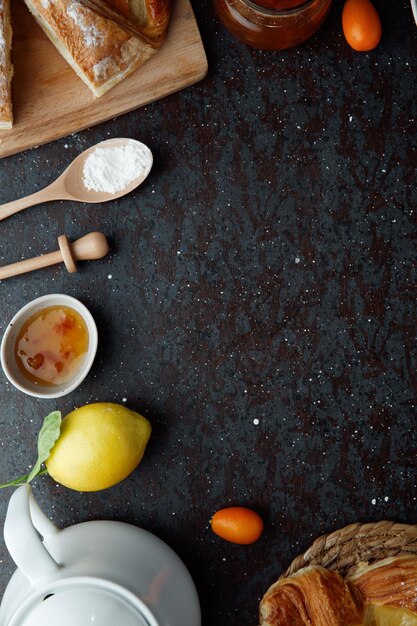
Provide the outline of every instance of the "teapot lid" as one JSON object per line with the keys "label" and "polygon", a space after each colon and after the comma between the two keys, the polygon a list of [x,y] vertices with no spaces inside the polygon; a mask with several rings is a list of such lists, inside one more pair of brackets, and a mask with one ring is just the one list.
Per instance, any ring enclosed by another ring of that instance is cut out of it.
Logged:
{"label": "teapot lid", "polygon": [[59,588],[46,596],[16,621],[12,620],[14,626],[57,626],[111,626],[119,624],[125,626],[153,626],[139,609],[121,595],[108,590],[95,587],[87,588],[70,586],[64,589]]}

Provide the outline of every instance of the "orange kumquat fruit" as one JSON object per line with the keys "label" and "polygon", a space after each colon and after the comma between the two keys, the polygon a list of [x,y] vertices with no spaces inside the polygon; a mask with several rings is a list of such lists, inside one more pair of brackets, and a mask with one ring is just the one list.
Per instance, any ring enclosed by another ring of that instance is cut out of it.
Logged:
{"label": "orange kumquat fruit", "polygon": [[370,0],[346,0],[343,10],[342,17],[342,22],[343,32],[347,42],[355,51],[368,51],[376,48],[380,41],[382,32],[380,17]]}
{"label": "orange kumquat fruit", "polygon": [[211,527],[214,533],[227,541],[237,544],[245,545],[253,543],[258,540],[262,533],[263,529],[263,522],[260,516],[254,511],[250,509],[242,507],[228,507],[220,510],[216,512],[210,521]]}

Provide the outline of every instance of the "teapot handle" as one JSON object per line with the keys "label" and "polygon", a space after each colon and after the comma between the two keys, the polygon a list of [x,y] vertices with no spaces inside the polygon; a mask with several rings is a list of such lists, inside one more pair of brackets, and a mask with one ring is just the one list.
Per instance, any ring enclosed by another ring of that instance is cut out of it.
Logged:
{"label": "teapot handle", "polygon": [[59,571],[59,566],[47,550],[41,540],[40,535],[45,538],[60,532],[43,513],[34,499],[30,485],[26,484],[17,489],[13,494],[9,502],[4,528],[4,539],[10,554],[17,566],[28,579],[33,587],[39,587],[44,583],[45,579],[55,575]]}

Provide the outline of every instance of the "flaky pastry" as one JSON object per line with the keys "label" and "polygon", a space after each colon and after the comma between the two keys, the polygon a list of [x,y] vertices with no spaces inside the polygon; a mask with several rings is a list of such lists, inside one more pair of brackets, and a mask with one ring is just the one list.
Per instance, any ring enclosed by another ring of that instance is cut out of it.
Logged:
{"label": "flaky pastry", "polygon": [[[90,89],[97,98],[101,96],[135,70],[157,51],[166,36],[169,18],[169,0],[24,0],[37,22],[60,53]],[[0,129],[12,128],[11,82],[13,71],[10,57],[12,33],[10,18],[10,0],[0,0]]]}
{"label": "flaky pastry", "polygon": [[[100,13],[110,16],[120,23],[120,16],[124,16],[129,22],[130,26],[134,28],[134,32],[140,36],[144,37],[155,45],[160,45],[165,37],[169,20],[169,0],[83,0],[84,3]],[[112,10],[116,11],[117,13],[110,12]]]}
{"label": "flaky pastry", "polygon": [[417,626],[417,557],[413,555],[403,555],[385,559],[368,566],[364,565],[358,568],[354,575],[349,577],[349,581],[361,594],[365,609],[365,623],[370,625],[382,623],[386,624],[397,623],[406,626]]}
{"label": "flaky pastry", "polygon": [[384,559],[372,565],[362,564],[354,574],[344,580],[338,573],[316,566],[305,567],[289,577],[279,580],[271,586],[260,603],[260,626],[417,626],[417,557],[412,554]]}
{"label": "flaky pastry", "polygon": [[279,580],[270,587],[260,603],[260,626],[267,626],[289,625],[293,626],[362,626],[362,616],[363,612],[360,600],[345,581],[338,573],[329,571],[321,567],[311,566],[300,570],[292,576]]}
{"label": "flaky pastry", "polygon": [[6,129],[11,128],[13,123],[11,95],[11,82],[13,71],[10,55],[12,32],[10,17],[10,0],[0,0],[0,129]]}
{"label": "flaky pastry", "polygon": [[114,21],[96,13],[79,0],[25,0],[26,4],[43,30],[62,55],[91,90],[95,96],[99,97],[144,63],[155,51],[154,47],[125,29]]}

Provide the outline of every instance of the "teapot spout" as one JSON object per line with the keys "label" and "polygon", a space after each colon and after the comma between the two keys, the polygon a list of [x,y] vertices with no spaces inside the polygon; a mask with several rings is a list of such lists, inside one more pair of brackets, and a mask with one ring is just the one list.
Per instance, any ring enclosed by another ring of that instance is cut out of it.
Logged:
{"label": "teapot spout", "polygon": [[26,484],[17,489],[13,494],[9,502],[4,528],[4,539],[10,554],[17,566],[35,588],[39,587],[48,579],[56,575],[60,567],[47,550],[41,540],[41,536],[46,538],[59,531],[43,513],[34,499],[30,485]]}

